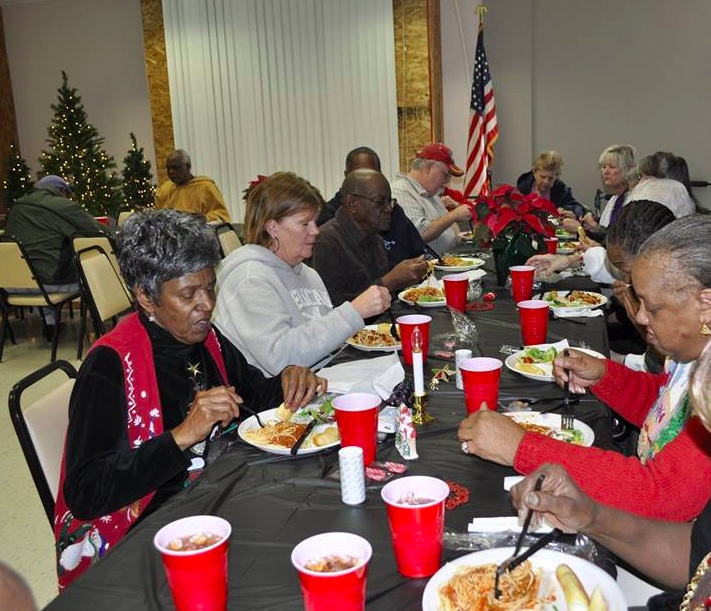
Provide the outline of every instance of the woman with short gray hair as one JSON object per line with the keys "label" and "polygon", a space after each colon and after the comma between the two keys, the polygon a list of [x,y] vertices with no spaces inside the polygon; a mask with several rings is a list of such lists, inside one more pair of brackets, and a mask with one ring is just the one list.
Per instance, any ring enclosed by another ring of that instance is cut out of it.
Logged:
{"label": "woman with short gray hair", "polygon": [[189,483],[205,464],[209,438],[239,415],[243,401],[257,411],[277,406],[283,400],[292,411],[303,407],[327,383],[303,367],[287,366],[278,377],[266,378],[246,361],[242,354],[209,322],[215,305],[215,267],[220,260],[217,238],[202,217],[165,209],[135,213],[122,226],[118,241],[120,269],[139,307],[93,345],[81,367],[70,399],[68,427],[55,515],[55,530],[60,588],[66,586],[137,523]]}

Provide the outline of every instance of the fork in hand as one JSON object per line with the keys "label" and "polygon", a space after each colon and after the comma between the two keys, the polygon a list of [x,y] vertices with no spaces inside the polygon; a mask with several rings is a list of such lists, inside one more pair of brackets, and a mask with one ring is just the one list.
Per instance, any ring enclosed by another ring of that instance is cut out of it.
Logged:
{"label": "fork in hand", "polygon": [[[570,370],[565,370],[566,376],[566,380],[564,384],[564,389],[563,408],[561,414],[561,430],[572,430],[574,427],[574,420],[572,408],[570,400],[570,388],[569,386]],[[565,357],[570,357],[569,350],[565,349],[563,353]]]}

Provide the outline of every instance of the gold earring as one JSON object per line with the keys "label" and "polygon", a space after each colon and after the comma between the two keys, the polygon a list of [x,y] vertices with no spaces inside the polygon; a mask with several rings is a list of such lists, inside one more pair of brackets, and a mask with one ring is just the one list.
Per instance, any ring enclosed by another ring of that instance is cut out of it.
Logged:
{"label": "gold earring", "polygon": [[700,332],[702,335],[707,336],[711,335],[711,329],[705,321],[702,324]]}

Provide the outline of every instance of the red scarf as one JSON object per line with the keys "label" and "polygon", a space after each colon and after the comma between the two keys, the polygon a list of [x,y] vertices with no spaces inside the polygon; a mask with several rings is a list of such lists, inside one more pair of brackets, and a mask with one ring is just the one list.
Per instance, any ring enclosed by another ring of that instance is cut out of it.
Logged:
{"label": "red scarf", "polygon": [[[127,411],[127,430],[130,447],[137,448],[145,441],[163,433],[162,411],[150,338],[136,312],[122,319],[113,331],[99,339],[92,347],[105,346],[117,352],[123,365]],[[60,590],[67,586],[118,542],[147,507],[153,497],[155,491],[110,514],[92,520],[84,521],[74,518],[66,503],[63,491],[65,478],[66,440],[55,509],[54,528],[56,544],[58,579]],[[228,379],[218,340],[212,329],[205,343],[223,378]]]}

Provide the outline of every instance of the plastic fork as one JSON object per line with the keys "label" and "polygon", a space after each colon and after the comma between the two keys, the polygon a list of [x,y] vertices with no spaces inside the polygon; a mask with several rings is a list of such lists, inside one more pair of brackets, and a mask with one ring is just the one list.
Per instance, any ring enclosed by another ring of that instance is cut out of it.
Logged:
{"label": "plastic fork", "polygon": [[[561,414],[561,430],[572,430],[574,427],[574,420],[570,397],[570,390],[569,383],[570,371],[565,369],[566,376],[566,380],[564,384],[564,389],[563,408]],[[565,349],[563,353],[565,357],[569,357],[569,350]]]}

